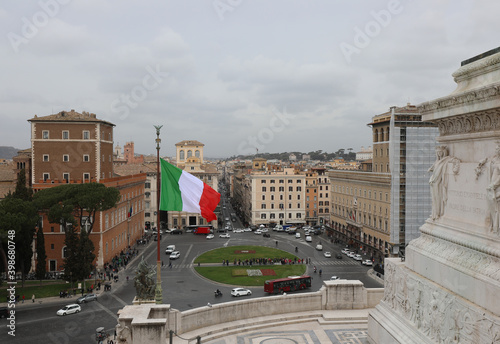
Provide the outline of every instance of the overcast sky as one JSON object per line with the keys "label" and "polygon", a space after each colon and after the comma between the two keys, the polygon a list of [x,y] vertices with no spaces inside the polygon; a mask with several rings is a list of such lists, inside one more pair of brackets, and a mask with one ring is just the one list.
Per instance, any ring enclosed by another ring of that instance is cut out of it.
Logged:
{"label": "overcast sky", "polygon": [[456,87],[451,75],[460,65],[461,61],[499,46],[500,1],[431,0],[410,1],[302,0],[136,0],[41,0],[37,1],[2,1],[0,7],[1,43],[0,111],[2,122],[0,129],[0,146],[12,146],[22,149],[29,148],[31,135],[28,119],[72,109],[96,113],[98,118],[115,123],[115,143],[135,142],[136,153],[155,154],[155,125],[161,125],[161,155],[173,155],[176,142],[189,139],[204,142],[206,157],[225,157],[258,152],[323,151],[334,152],[341,148],[358,150],[371,144],[371,130],[367,125],[373,116],[384,112],[394,105],[417,104],[449,94]]}

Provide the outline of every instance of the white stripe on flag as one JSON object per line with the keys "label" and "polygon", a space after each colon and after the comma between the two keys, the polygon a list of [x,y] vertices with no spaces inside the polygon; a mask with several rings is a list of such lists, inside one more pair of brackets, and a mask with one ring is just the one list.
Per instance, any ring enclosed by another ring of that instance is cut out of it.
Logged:
{"label": "white stripe on flag", "polygon": [[179,187],[181,194],[183,205],[183,211],[197,213],[201,213],[200,207],[199,203],[204,189],[204,185],[202,181],[196,177],[188,173],[183,171],[179,179]]}

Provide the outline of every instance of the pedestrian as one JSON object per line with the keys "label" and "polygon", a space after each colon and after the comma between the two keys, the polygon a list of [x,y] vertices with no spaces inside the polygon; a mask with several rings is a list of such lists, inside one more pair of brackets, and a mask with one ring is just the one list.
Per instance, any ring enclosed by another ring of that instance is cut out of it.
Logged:
{"label": "pedestrian", "polygon": [[23,293],[22,298],[22,302],[23,304],[25,300],[25,296]]}
{"label": "pedestrian", "polygon": [[169,266],[170,270],[172,267],[172,263],[173,262],[169,261]]}
{"label": "pedestrian", "polygon": [[32,301],[34,304],[35,300],[35,294],[32,294]]}

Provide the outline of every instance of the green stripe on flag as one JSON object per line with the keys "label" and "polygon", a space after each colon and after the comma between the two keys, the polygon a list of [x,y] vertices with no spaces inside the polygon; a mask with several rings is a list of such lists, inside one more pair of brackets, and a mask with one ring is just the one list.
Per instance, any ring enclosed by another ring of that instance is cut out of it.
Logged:
{"label": "green stripe on flag", "polygon": [[167,211],[182,211],[183,205],[180,188],[179,187],[179,180],[182,173],[182,170],[160,158],[161,164],[161,181],[160,204],[160,210]]}

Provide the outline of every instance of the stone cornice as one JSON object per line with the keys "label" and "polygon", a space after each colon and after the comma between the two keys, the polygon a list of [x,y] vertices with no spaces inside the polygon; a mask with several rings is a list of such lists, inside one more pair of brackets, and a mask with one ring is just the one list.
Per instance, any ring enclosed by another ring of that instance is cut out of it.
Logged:
{"label": "stone cornice", "polygon": [[432,121],[438,125],[440,137],[459,134],[468,134],[491,131],[500,130],[500,109],[495,109],[491,110],[469,114],[443,118]]}
{"label": "stone cornice", "polygon": [[452,75],[457,83],[461,79],[470,77],[474,75],[480,74],[484,74],[485,72],[489,70],[493,67],[500,68],[500,53],[496,53],[498,54],[491,55],[471,63],[463,66],[453,73]]}
{"label": "stone cornice", "polygon": [[456,95],[453,95],[441,98],[428,102],[423,103],[418,106],[421,114],[424,115],[439,110],[466,105],[469,103],[473,103],[482,102],[494,99],[500,97],[500,83],[492,85],[460,94]]}

